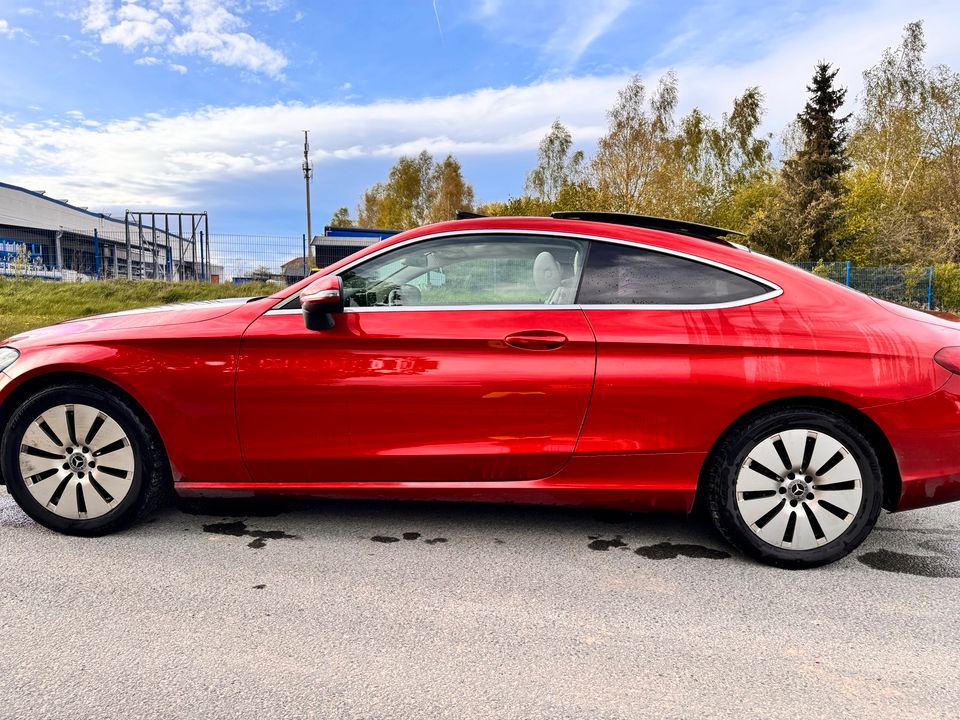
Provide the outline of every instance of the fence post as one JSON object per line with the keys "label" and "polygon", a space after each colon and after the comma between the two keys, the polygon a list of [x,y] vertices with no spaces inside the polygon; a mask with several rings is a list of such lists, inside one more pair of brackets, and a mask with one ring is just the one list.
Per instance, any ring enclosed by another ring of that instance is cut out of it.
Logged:
{"label": "fence post", "polygon": [[210,243],[209,220],[207,213],[203,212],[204,226],[204,233],[206,244],[206,273],[208,281],[212,282],[212,256]]}
{"label": "fence post", "polygon": [[850,288],[851,285],[851,261],[847,260],[845,264],[845,285]]}
{"label": "fence post", "polygon": [[934,266],[928,266],[928,285],[927,310],[933,310],[933,302],[934,298],[933,294],[934,276]]}
{"label": "fence post", "polygon": [[132,251],[130,235],[129,216],[129,211],[125,211],[125,226],[126,261],[126,280],[132,280]]}
{"label": "fence post", "polygon": [[96,279],[100,280],[101,268],[100,250],[98,229],[94,227],[93,232],[94,255],[95,261],[95,275]]}
{"label": "fence post", "polygon": [[303,246],[303,277],[306,278],[307,276],[307,243],[306,234],[302,234]]}
{"label": "fence post", "polygon": [[64,272],[64,266],[62,242],[62,238],[63,234],[61,229],[55,232],[55,247],[56,267],[61,273]]}
{"label": "fence post", "polygon": [[203,231],[200,231],[199,244],[200,248],[201,260],[201,281],[206,281],[206,262],[204,254],[204,235]]}

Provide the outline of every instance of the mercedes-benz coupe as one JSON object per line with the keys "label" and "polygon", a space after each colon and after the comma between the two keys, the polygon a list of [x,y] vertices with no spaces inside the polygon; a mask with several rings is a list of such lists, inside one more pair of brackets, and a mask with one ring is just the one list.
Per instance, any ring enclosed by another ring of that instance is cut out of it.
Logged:
{"label": "mercedes-benz coupe", "polygon": [[688,512],[699,499],[726,538],[754,558],[783,567],[811,567],[840,559],[865,539],[883,509],[898,511],[960,499],[960,324],[875,299],[731,243],[727,231],[682,222],[595,213],[558,213],[549,218],[472,218],[419,228],[375,244],[270,297],[184,304],[90,317],[24,333],[0,343],[0,471],[10,493],[28,515],[48,528],[73,535],[100,535],[123,527],[151,512],[169,487],[182,496],[273,495],[535,503]]}

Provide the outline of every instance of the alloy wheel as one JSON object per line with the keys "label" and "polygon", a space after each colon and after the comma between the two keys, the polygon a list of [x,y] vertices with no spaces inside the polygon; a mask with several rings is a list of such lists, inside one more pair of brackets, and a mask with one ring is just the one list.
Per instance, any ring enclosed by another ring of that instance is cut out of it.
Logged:
{"label": "alloy wheel", "polygon": [[118,506],[128,494],[133,482],[136,463],[129,437],[115,420],[97,408],[81,404],[63,404],[47,409],[28,426],[21,441],[19,456],[19,468],[26,488],[39,504],[55,515],[69,519],[93,519],[105,515]]}
{"label": "alloy wheel", "polygon": [[800,551],[813,549],[834,541],[846,531],[860,511],[863,497],[863,483],[861,470],[855,458],[844,444],[826,433],[809,429],[792,429],[769,436],[755,445],[748,453],[739,470],[735,486],[737,508],[743,520],[753,533],[766,543],[777,548]]}

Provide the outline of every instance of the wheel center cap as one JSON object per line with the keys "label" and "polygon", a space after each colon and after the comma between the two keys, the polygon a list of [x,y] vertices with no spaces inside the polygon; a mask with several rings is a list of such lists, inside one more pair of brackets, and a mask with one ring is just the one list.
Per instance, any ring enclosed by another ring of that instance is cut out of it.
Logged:
{"label": "wheel center cap", "polygon": [[799,480],[792,483],[788,488],[788,493],[796,499],[801,499],[805,496],[807,491],[806,484]]}
{"label": "wheel center cap", "polygon": [[72,471],[77,472],[85,470],[87,463],[85,458],[82,454],[77,453],[70,456],[68,462]]}

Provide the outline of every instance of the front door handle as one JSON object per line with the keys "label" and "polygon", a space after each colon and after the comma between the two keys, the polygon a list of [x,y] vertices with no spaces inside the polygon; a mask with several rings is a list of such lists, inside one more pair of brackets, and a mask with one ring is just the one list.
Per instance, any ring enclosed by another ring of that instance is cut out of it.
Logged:
{"label": "front door handle", "polygon": [[556,332],[537,330],[531,330],[510,334],[503,341],[508,345],[520,349],[541,351],[558,349],[564,345],[568,339],[565,335]]}

